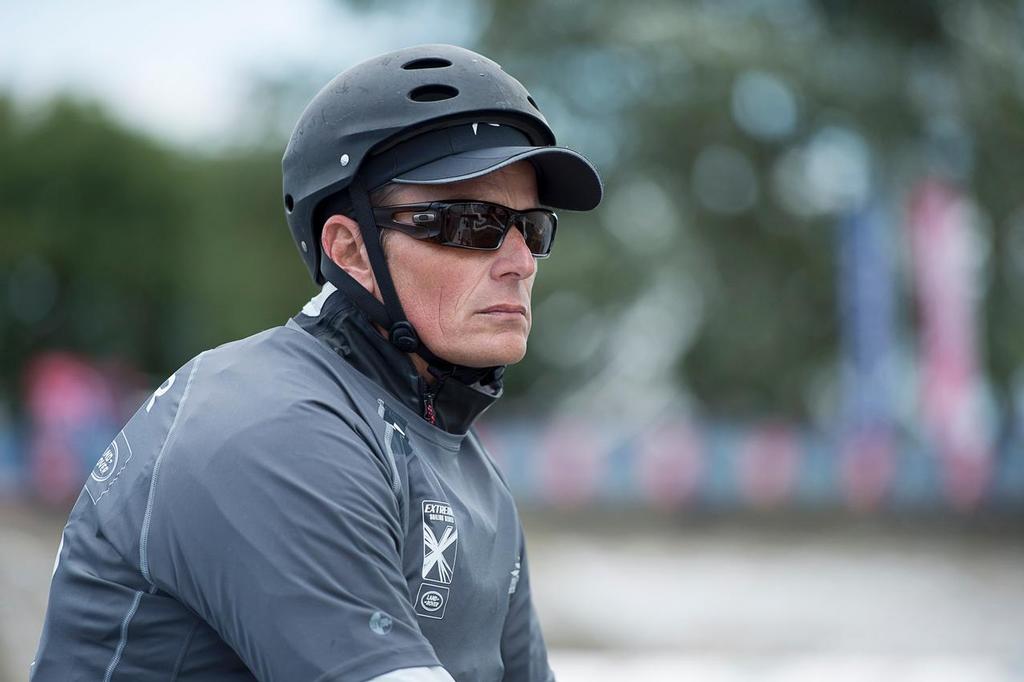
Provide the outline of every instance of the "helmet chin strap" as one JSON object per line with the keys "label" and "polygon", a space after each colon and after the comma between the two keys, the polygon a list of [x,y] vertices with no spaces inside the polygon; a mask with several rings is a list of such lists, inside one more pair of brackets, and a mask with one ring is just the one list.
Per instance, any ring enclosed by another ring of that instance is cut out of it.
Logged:
{"label": "helmet chin strap", "polygon": [[499,379],[504,368],[474,368],[456,365],[439,357],[429,350],[419,337],[413,326],[406,318],[393,283],[380,240],[380,230],[374,219],[364,179],[357,176],[351,183],[348,190],[356,220],[361,232],[373,272],[382,295],[383,304],[331,259],[325,252],[321,253],[320,270],[325,279],[347,294],[350,298],[371,320],[385,329],[390,343],[401,352],[418,354],[428,365],[428,369],[435,375],[453,375],[467,383],[482,379],[490,374]]}

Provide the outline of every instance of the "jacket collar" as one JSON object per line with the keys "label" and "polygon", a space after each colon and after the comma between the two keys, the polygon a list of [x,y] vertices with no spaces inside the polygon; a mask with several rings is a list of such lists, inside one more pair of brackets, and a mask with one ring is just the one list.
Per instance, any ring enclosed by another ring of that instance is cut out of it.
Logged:
{"label": "jacket collar", "polygon": [[328,282],[319,293],[293,318],[296,323],[413,411],[429,421],[427,415],[433,412],[435,426],[453,434],[465,434],[478,417],[502,395],[504,366],[486,369],[457,368],[453,373],[437,376],[432,384],[420,377],[408,355],[393,347],[372,325],[366,317],[343,293]]}

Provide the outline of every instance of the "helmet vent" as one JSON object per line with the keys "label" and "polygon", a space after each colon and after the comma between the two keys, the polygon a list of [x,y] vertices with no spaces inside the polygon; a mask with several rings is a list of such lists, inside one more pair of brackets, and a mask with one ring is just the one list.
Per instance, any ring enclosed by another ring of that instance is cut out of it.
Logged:
{"label": "helmet vent", "polygon": [[540,111],[539,107],[538,106],[532,96],[528,95],[527,100],[532,107],[538,111]]}
{"label": "helmet vent", "polygon": [[419,102],[427,102],[440,101],[450,99],[458,95],[459,91],[454,87],[448,85],[438,84],[430,84],[417,87],[409,92],[408,96],[411,100]]}
{"label": "helmet vent", "polygon": [[294,202],[293,198],[291,194],[286,194],[284,199],[285,207],[287,212],[291,213],[294,207]]}
{"label": "helmet vent", "polygon": [[449,67],[452,63],[447,59],[436,57],[428,57],[413,60],[403,64],[401,68],[407,70],[430,69]]}

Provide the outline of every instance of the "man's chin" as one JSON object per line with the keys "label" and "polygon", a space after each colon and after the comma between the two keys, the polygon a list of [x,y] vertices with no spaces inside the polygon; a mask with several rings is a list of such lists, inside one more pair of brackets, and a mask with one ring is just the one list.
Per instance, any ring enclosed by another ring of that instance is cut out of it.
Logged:
{"label": "man's chin", "polygon": [[482,344],[471,349],[459,349],[446,358],[450,362],[467,367],[480,368],[516,364],[524,358],[526,353],[526,340],[520,337],[501,342],[501,338],[490,338],[486,344]]}

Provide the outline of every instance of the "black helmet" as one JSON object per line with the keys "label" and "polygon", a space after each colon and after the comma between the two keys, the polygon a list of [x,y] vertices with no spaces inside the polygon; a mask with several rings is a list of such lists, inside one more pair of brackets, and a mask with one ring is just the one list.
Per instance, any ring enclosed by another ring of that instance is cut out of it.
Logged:
{"label": "black helmet", "polygon": [[[339,74],[316,95],[299,118],[282,159],[284,203],[291,234],[315,283],[329,281],[347,294],[374,321],[389,329],[391,342],[402,351],[418,353],[432,364],[445,364],[424,348],[402,312],[379,242],[379,232],[369,207],[369,192],[388,182],[427,184],[469,179],[525,158],[536,167],[540,202],[555,208],[590,210],[598,205],[603,191],[597,171],[582,155],[555,145],[555,136],[528,91],[496,63],[480,54],[452,45],[422,45],[385,54],[359,64]],[[354,211],[384,300],[384,306],[321,252],[320,235],[328,202],[332,210]]]}

